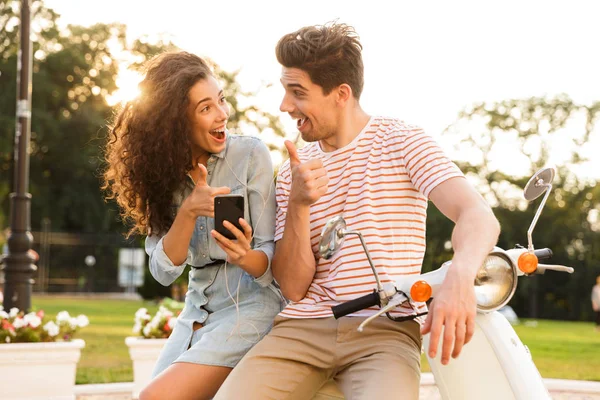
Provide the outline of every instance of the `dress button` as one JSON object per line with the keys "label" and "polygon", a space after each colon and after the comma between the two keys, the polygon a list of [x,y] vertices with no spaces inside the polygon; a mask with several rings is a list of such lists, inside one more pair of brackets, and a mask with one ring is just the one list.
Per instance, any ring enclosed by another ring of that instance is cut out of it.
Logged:
{"label": "dress button", "polygon": [[200,230],[203,230],[205,228],[202,226],[200,226]]}

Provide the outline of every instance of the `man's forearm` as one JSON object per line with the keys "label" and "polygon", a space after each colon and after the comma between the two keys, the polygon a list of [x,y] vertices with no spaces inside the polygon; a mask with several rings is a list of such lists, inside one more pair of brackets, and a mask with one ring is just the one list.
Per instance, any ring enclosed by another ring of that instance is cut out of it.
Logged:
{"label": "man's forearm", "polygon": [[285,297],[293,301],[299,301],[304,298],[313,279],[316,269],[316,262],[312,250],[310,240],[310,210],[308,206],[295,206],[290,203],[287,213],[284,233],[282,239],[277,242],[275,252],[272,263],[273,274],[279,285]]}
{"label": "man's forearm", "polygon": [[456,222],[452,235],[452,243],[454,251],[453,264],[458,265],[466,270],[462,272],[467,274],[474,279],[481,264],[485,258],[496,244],[500,231],[499,223],[487,205],[483,205],[479,207],[468,209],[461,214]]}
{"label": "man's forearm", "polygon": [[476,302],[474,286],[474,279],[482,263],[497,241],[500,230],[499,224],[490,208],[480,195],[476,193],[466,180],[457,177],[448,180],[434,188],[430,194],[430,198],[440,211],[455,223],[452,235],[452,242],[454,253],[451,266],[430,307],[428,318],[422,329],[422,334],[431,334],[428,353],[431,358],[436,356],[440,337],[442,340],[442,351],[441,360],[444,365],[448,363],[451,356],[455,358],[461,353],[463,346],[471,340],[475,330]]}

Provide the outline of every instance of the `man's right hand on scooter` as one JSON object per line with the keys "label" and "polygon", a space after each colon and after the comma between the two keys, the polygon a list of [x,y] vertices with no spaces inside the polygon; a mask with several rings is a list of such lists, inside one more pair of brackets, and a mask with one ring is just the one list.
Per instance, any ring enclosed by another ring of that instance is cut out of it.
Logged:
{"label": "man's right hand on scooter", "polygon": [[438,351],[438,343],[441,338],[441,361],[444,366],[449,363],[450,355],[454,358],[458,357],[464,345],[470,341],[473,335],[475,327],[476,305],[476,298],[473,284],[474,278],[468,268],[461,268],[458,261],[453,261],[453,265],[449,270],[443,283],[439,289],[429,308],[427,319],[422,329],[422,334],[430,333],[430,347],[426,350],[431,358],[435,357]]}
{"label": "man's right hand on scooter", "polygon": [[309,206],[316,202],[327,192],[329,180],[325,169],[321,160],[317,159],[312,159],[302,163],[299,158],[295,145],[290,141],[286,139],[285,144],[288,151],[290,159],[290,166],[292,179],[290,197],[290,202],[294,202],[298,204]]}
{"label": "man's right hand on scooter", "polygon": [[464,344],[468,342],[473,334],[476,311],[476,302],[474,290],[474,280],[480,267],[498,239],[500,227],[490,207],[464,178],[457,177],[448,180],[435,187],[429,195],[430,200],[445,216],[455,223],[452,234],[452,245],[454,253],[451,266],[431,305],[426,322],[421,331],[423,335],[431,333],[428,354],[434,358],[438,351],[438,343],[441,337],[441,361],[445,366],[449,361],[450,356],[457,358]]}

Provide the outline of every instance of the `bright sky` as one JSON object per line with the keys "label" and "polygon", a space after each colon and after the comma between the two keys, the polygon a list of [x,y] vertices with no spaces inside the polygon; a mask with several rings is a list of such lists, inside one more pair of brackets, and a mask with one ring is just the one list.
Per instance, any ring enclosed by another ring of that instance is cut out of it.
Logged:
{"label": "bright sky", "polygon": [[306,25],[321,24],[334,19],[353,25],[362,39],[365,68],[365,89],[360,103],[368,113],[398,117],[423,127],[436,138],[446,126],[454,122],[459,111],[464,107],[477,101],[491,101],[566,93],[577,102],[588,103],[600,99],[600,59],[598,39],[600,35],[600,1],[457,1],[305,0],[297,2],[256,0],[202,1],[173,0],[168,2],[128,0],[104,0],[92,8],[89,2],[78,0],[46,0],[46,4],[62,15],[61,23],[86,25],[101,22],[121,22],[127,24],[131,38],[147,34],[168,33],[180,48],[212,58],[226,70],[241,69],[240,82],[245,90],[255,90],[265,83],[273,83],[272,88],[263,91],[257,103],[266,111],[281,116],[291,136],[296,134],[295,126],[287,115],[281,115],[278,108],[283,91],[279,83],[280,67],[275,58],[274,47],[280,36]]}

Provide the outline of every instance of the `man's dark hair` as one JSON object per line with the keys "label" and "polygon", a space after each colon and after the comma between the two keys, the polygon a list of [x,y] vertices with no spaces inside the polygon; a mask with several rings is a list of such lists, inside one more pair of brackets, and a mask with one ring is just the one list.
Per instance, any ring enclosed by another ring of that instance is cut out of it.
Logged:
{"label": "man's dark hair", "polygon": [[322,87],[325,95],[329,94],[335,87],[345,83],[352,88],[353,96],[358,100],[362,92],[364,81],[364,69],[361,52],[362,48],[357,34],[353,27],[339,23],[329,23],[321,26],[310,26],[302,28],[295,32],[284,35],[279,41],[276,47],[276,55],[280,64],[288,68],[297,68],[306,72],[314,83]]}

